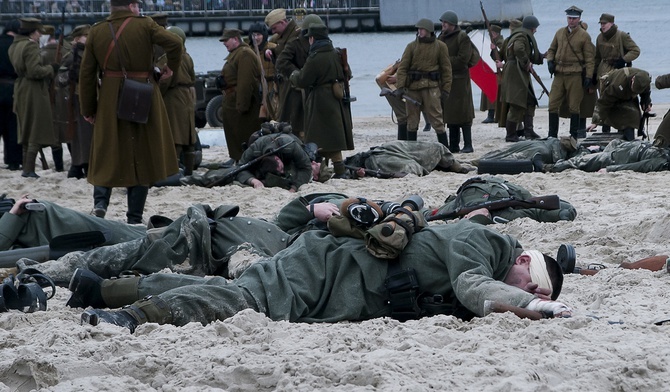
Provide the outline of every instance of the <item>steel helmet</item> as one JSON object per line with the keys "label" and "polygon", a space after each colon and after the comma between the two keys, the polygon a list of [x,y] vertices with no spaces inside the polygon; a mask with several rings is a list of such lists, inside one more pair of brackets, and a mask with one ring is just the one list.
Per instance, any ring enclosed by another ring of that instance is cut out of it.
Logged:
{"label": "steel helmet", "polygon": [[539,21],[535,16],[531,15],[524,17],[522,24],[522,27],[527,29],[531,29],[536,28],[540,25]]}
{"label": "steel helmet", "polygon": [[301,27],[303,35],[306,35],[308,31],[310,26],[320,24],[325,24],[322,20],[318,15],[314,14],[309,14],[304,17],[302,23]]}
{"label": "steel helmet", "polygon": [[416,23],[415,27],[419,28],[423,28],[429,32],[433,33],[435,28],[434,24],[430,19],[424,18],[422,19],[421,19]]}
{"label": "steel helmet", "polygon": [[458,17],[456,13],[453,11],[449,10],[445,12],[444,12],[440,18],[441,23],[442,22],[446,22],[453,25],[458,25]]}
{"label": "steel helmet", "polygon": [[175,34],[181,38],[183,43],[185,43],[186,39],[186,36],[184,31],[180,28],[176,26],[170,26],[166,28],[166,30],[174,34]]}

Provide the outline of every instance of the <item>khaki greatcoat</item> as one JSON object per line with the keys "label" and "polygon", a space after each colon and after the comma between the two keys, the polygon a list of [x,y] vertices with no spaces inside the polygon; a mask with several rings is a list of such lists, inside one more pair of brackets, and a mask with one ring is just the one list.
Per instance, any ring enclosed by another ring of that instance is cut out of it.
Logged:
{"label": "khaki greatcoat", "polygon": [[163,97],[168,116],[175,145],[195,145],[197,138],[197,134],[195,130],[195,113],[194,108],[195,102],[195,98],[191,90],[195,82],[195,77],[194,64],[192,58],[184,49],[179,73],[172,77],[168,87]]}
{"label": "khaki greatcoat", "polygon": [[100,87],[98,83],[99,73],[103,67],[108,49],[113,40],[108,22],[112,23],[116,32],[127,17],[132,18],[118,40],[118,44],[108,58],[107,69],[111,71],[121,71],[118,53],[120,48],[126,72],[150,72],[154,69],[152,44],[162,45],[167,54],[167,64],[174,73],[178,73],[182,50],[182,41],[178,36],[167,31],[149,18],[134,15],[131,11],[112,11],[107,19],[94,25],[89,34],[80,71],[80,109],[83,116],[95,116],[95,121],[90,163],[87,179],[93,185],[111,187],[129,187],[139,185],[149,185],[178,172],[178,165],[167,113],[158,87],[153,78],[148,77],[154,88],[148,121],[145,125],[117,119],[118,94],[122,84],[122,77],[102,76]]}
{"label": "khaki greatcoat", "polygon": [[473,47],[472,43],[467,34],[458,27],[451,33],[441,33],[438,38],[447,45],[452,72],[452,87],[448,99],[442,99],[443,117],[445,125],[470,125],[475,116],[474,113],[474,105],[468,65],[467,64],[470,58]]}

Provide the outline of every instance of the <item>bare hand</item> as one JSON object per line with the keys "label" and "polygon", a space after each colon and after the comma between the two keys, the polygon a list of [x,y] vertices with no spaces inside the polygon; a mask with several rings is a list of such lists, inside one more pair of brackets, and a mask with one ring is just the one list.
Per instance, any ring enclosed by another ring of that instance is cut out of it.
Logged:
{"label": "bare hand", "polygon": [[397,82],[397,78],[396,75],[392,75],[387,78],[387,83],[390,84],[395,84]]}
{"label": "bare hand", "polygon": [[504,63],[501,61],[497,60],[496,63],[496,68],[502,69],[504,67]]}
{"label": "bare hand", "polygon": [[307,208],[313,207],[313,211],[314,217],[318,220],[323,222],[327,222],[332,216],[340,215],[339,208],[335,204],[328,202],[321,203],[317,203],[312,206],[308,206]]}
{"label": "bare hand", "polygon": [[160,81],[162,81],[169,78],[173,76],[173,71],[167,66],[165,66],[161,73]]}
{"label": "bare hand", "polygon": [[25,204],[35,201],[31,198],[30,198],[28,194],[24,194],[26,195],[22,195],[20,199],[16,201],[16,202],[12,207],[9,212],[10,214],[19,215],[27,211],[24,207]]}
{"label": "bare hand", "polygon": [[491,218],[491,216],[490,211],[486,208],[481,208],[474,210],[464,216],[465,219],[469,219],[477,215],[483,215],[489,218]]}
{"label": "bare hand", "polygon": [[533,294],[538,298],[545,300],[551,300],[551,292],[550,290],[545,288],[541,288],[535,283],[529,282],[524,289],[526,291]]}
{"label": "bare hand", "polygon": [[250,186],[251,185],[256,189],[264,188],[264,184],[259,180],[255,178],[253,178],[248,182],[250,182]]}
{"label": "bare hand", "polygon": [[84,119],[88,122],[93,125],[95,122],[96,117],[94,116],[84,116]]}
{"label": "bare hand", "polygon": [[596,127],[597,129],[597,124],[590,124],[586,129],[587,132],[593,132]]}
{"label": "bare hand", "polygon": [[270,49],[266,49],[264,53],[266,59],[271,61],[272,59],[273,54],[271,50]]}

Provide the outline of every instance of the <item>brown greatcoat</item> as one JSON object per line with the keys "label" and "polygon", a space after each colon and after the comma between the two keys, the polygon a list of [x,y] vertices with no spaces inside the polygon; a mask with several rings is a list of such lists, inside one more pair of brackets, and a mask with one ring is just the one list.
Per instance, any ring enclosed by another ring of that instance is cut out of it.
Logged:
{"label": "brown greatcoat", "polygon": [[75,43],[69,52],[64,55],[61,64],[61,68],[59,71],[58,82],[59,90],[65,93],[67,97],[67,103],[65,108],[66,126],[69,126],[69,121],[73,121],[74,125],[71,130],[73,132],[69,150],[71,157],[72,165],[78,166],[89,163],[93,130],[93,125],[83,119],[80,113],[78,77],[81,63],[85,47],[84,43]]}
{"label": "brown greatcoat", "polygon": [[194,108],[195,102],[195,98],[191,90],[195,82],[194,62],[184,48],[182,55],[182,59],[179,73],[172,77],[163,98],[168,115],[175,145],[194,145],[197,139],[197,135],[195,129],[195,113]]}
{"label": "brown greatcoat", "polygon": [[452,72],[452,87],[448,99],[442,99],[443,117],[445,125],[470,125],[475,116],[471,84],[468,65],[467,64],[470,58],[473,47],[472,43],[467,34],[458,27],[451,33],[441,33],[438,38],[447,45]]}
{"label": "brown greatcoat", "polygon": [[614,62],[619,59],[623,59],[625,63],[630,64],[640,56],[640,49],[628,33],[618,30],[617,25],[612,25],[606,33],[601,33],[597,36],[595,52],[595,64],[598,78],[610,71],[615,69]]}
{"label": "brown greatcoat", "polygon": [[292,125],[293,134],[304,139],[305,125],[305,111],[303,105],[303,90],[291,87],[288,80],[293,71],[302,69],[308,57],[310,45],[308,37],[300,36],[287,44],[282,52],[277,59],[276,64],[276,72],[280,74],[284,81],[280,93],[280,105],[279,121],[288,122]]}
{"label": "brown greatcoat", "polygon": [[228,56],[221,72],[225,81],[224,98],[222,103],[223,119],[223,128],[230,157],[239,162],[243,152],[242,144],[247,142],[252,133],[259,130],[261,122],[259,116],[261,97],[259,90],[260,82],[260,65],[254,52],[246,43],[242,42]]}
{"label": "brown greatcoat", "polygon": [[49,84],[54,75],[54,71],[51,65],[42,65],[39,44],[23,35],[16,35],[13,42],[8,51],[10,60],[18,76],[14,85],[14,94],[13,109],[17,117],[18,142],[25,147],[29,144],[36,144],[41,146],[54,145],[58,142],[54,136],[51,106],[49,95]]}
{"label": "brown greatcoat", "polygon": [[152,184],[178,172],[178,165],[167,113],[158,87],[153,78],[148,78],[154,86],[150,114],[146,125],[117,119],[118,94],[122,84],[122,77],[102,76],[100,88],[98,81],[112,37],[108,22],[112,23],[115,32],[128,17],[132,18],[118,40],[118,44],[108,57],[107,71],[121,71],[118,53],[120,49],[126,72],[151,72],[154,66],[152,44],[158,44],[166,50],[169,68],[177,74],[181,63],[182,41],[178,36],[167,31],[149,18],[134,15],[131,11],[113,11],[107,19],[94,25],[89,33],[80,72],[80,97],[81,113],[84,117],[95,116],[95,121],[88,180],[92,185],[110,187],[127,187]]}
{"label": "brown greatcoat", "polygon": [[528,108],[528,105],[534,106],[538,105],[530,75],[528,70],[529,64],[542,64],[542,55],[539,51],[533,33],[529,29],[519,28],[512,33],[507,41],[505,48],[505,64],[503,70],[503,83],[505,87],[503,99],[506,103],[518,106],[524,108]]}

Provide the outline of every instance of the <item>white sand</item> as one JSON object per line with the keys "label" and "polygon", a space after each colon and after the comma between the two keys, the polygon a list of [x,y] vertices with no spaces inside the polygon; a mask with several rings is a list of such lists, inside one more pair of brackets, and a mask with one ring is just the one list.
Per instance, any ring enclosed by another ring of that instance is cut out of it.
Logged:
{"label": "white sand", "polygon": [[[644,174],[625,172],[609,174],[571,171],[555,174],[525,174],[506,177],[537,194],[557,194],[577,207],[578,215],[574,222],[542,223],[522,219],[495,228],[515,236],[527,247],[554,254],[561,242],[575,245],[579,264],[602,263],[610,267],[593,277],[568,275],[560,299],[574,308],[573,318],[537,321],[521,320],[510,314],[495,314],[469,322],[443,316],[402,323],[389,319],[321,325],[275,322],[249,310],[230,319],[203,326],[194,323],[184,327],[143,325],[132,335],[117,326],[80,326],[79,311],[65,307],[69,292],[60,288],[46,312],[25,314],[14,311],[0,314],[0,391],[39,389],[59,391],[85,390],[144,391],[378,390],[385,391],[451,390],[494,391],[577,390],[600,391],[667,390],[670,347],[667,342],[670,325],[654,326],[653,321],[670,317],[670,296],[666,292],[670,279],[667,272],[632,271],[615,268],[619,263],[659,254],[669,254],[670,206],[667,196],[668,172]],[[151,189],[144,218],[156,213],[177,218],[191,203],[238,203],[244,215],[268,218],[295,195],[279,189],[254,189],[228,186],[212,189],[189,187]],[[437,206],[471,175],[435,172],[423,178],[340,180],[306,185],[300,194],[329,191],[389,199],[409,193],[421,193],[429,206]],[[19,172],[0,171],[3,191],[16,198],[25,193],[87,213],[92,207],[92,186],[84,180],[65,179],[65,173],[38,170],[39,180],[21,178]],[[355,122],[356,152],[395,138],[396,128],[387,118],[358,118]],[[475,154],[457,155],[463,162],[504,146],[504,129],[480,123],[486,114],[478,111],[473,130]],[[124,190],[115,189],[107,218],[124,220],[126,204]],[[225,148],[215,147],[204,151],[205,162],[228,160]],[[537,110],[536,132],[547,135],[547,110]],[[656,105],[657,118],[650,121],[652,133],[670,105]],[[419,132],[419,140],[435,140],[435,134]],[[568,122],[562,119],[560,135],[567,134]]]}

